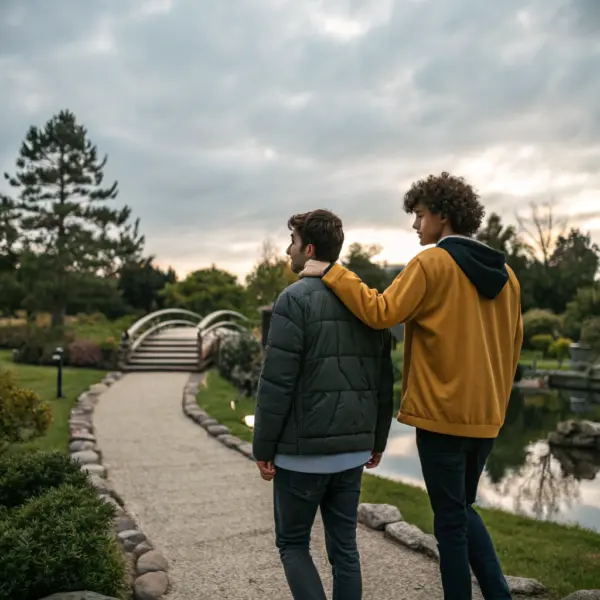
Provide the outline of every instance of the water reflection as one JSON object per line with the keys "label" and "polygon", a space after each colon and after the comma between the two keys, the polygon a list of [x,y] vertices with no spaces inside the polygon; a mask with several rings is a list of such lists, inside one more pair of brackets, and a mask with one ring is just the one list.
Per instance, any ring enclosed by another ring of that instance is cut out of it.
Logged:
{"label": "water reflection", "polygon": [[[600,420],[600,399],[581,392],[569,394],[546,390],[520,390],[515,388],[512,394],[506,422],[497,440],[481,482],[478,499],[480,505],[493,506],[541,519],[563,522],[576,522],[586,527],[600,531],[600,452],[550,447],[545,441],[549,432],[554,430],[559,421],[574,417]],[[383,476],[423,486],[421,471],[414,436],[414,429],[393,421],[388,447],[377,473]]]}

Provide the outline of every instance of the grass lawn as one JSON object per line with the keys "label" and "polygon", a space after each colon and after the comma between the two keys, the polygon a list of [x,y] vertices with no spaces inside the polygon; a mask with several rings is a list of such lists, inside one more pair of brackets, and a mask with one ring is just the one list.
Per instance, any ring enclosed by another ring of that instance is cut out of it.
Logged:
{"label": "grass lawn", "polygon": [[536,367],[540,370],[567,370],[570,368],[569,363],[569,359],[565,359],[561,366],[556,359],[548,358],[543,358],[540,352],[527,350],[523,350],[519,362],[521,365],[532,367],[535,359],[537,359]]}
{"label": "grass lawn", "polygon": [[68,423],[69,413],[78,396],[94,383],[99,382],[106,373],[96,370],[68,368],[63,368],[63,394],[65,398],[56,399],[56,367],[42,367],[12,363],[12,352],[3,350],[0,353],[0,368],[14,371],[17,383],[22,387],[30,388],[37,392],[43,400],[51,406],[52,414],[52,423],[44,436],[23,444],[16,444],[8,449],[8,452],[23,450],[68,450]]}
{"label": "grass lawn", "polygon": [[[548,587],[556,599],[580,589],[600,589],[600,535],[577,527],[568,527],[518,516],[498,510],[479,509],[493,537],[505,572],[510,575],[535,578]],[[386,503],[398,506],[407,521],[416,525],[428,533],[432,533],[432,516],[427,494],[420,488],[371,475],[365,473],[361,498],[362,502]],[[248,441],[252,440],[252,432],[243,424],[243,417],[254,414],[254,401],[250,399],[241,397],[232,410],[230,402],[238,397],[237,390],[214,371],[208,373],[207,386],[200,390],[197,397],[198,403],[207,413],[229,427],[234,435]]]}

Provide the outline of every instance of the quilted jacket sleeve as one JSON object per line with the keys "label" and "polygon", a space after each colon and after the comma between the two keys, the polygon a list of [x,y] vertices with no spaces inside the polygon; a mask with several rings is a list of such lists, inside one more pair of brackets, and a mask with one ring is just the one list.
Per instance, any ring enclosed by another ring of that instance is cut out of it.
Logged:
{"label": "quilted jacket sleeve", "polygon": [[273,309],[265,353],[265,358],[258,387],[255,416],[253,443],[253,455],[256,460],[267,461],[275,459],[277,444],[292,407],[294,392],[300,373],[304,341],[304,333],[303,312],[296,299],[285,290],[279,297]]}
{"label": "quilted jacket sleeve", "polygon": [[389,329],[384,331],[384,344],[382,358],[380,377],[380,384],[378,392],[378,409],[376,426],[374,451],[383,453],[385,451],[393,414],[393,395],[394,377],[393,366],[391,356],[391,333]]}

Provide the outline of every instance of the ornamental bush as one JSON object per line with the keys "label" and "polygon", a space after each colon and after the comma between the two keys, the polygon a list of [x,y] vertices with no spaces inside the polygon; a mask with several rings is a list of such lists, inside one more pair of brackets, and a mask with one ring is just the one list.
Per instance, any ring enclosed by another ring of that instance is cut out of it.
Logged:
{"label": "ornamental bush", "polygon": [[123,554],[111,529],[114,507],[103,501],[91,487],[64,484],[29,499],[20,506],[0,511],[0,597],[15,600],[35,600],[55,593],[82,590],[92,590],[100,594],[117,597],[124,591],[125,567]]}
{"label": "ornamental bush", "polygon": [[21,505],[30,499],[38,496],[52,488],[67,484],[88,489],[92,487],[87,475],[82,471],[77,463],[71,459],[69,455],[56,451],[50,452],[37,451],[33,452],[21,452],[0,458],[0,507],[13,508]]}
{"label": "ornamental bush", "polygon": [[50,407],[46,404],[41,402],[40,396],[32,390],[18,387],[11,372],[5,371],[0,373],[0,455],[11,444],[26,441],[39,436],[45,433],[51,421],[51,414]]}

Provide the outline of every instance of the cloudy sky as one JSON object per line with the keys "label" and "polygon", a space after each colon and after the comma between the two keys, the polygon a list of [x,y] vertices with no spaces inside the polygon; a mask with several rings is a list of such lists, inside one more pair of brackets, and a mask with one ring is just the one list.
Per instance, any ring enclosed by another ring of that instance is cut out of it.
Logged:
{"label": "cloudy sky", "polygon": [[529,201],[554,201],[559,210],[600,239],[600,1],[594,0],[306,0],[0,0],[0,171],[13,170],[16,153],[29,124],[41,125],[62,107],[73,110],[101,151],[109,155],[106,177],[120,180],[119,202],[131,205],[147,237],[147,247],[161,265],[173,265],[181,274],[214,263],[244,275],[251,267],[266,236],[284,249],[288,235],[285,225],[290,214],[319,207],[336,210],[344,220],[348,242],[382,243],[384,260],[402,263],[419,251],[407,217],[401,210],[402,193],[413,180],[447,169],[475,183],[487,207],[514,221],[515,210],[526,211]]}

